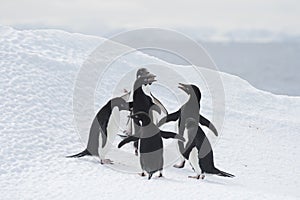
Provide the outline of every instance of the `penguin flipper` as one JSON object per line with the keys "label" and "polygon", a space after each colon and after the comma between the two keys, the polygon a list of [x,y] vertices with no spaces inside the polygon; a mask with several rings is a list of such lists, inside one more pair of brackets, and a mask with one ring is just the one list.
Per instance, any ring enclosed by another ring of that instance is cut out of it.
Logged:
{"label": "penguin flipper", "polygon": [[156,104],[153,104],[150,109],[149,112],[150,114],[151,111],[155,111],[159,114],[161,114],[161,110],[162,111],[160,107]]}
{"label": "penguin flipper", "polygon": [[164,114],[167,115],[168,115],[168,112],[164,105],[150,92],[151,97],[153,98],[153,102],[158,106],[159,106],[159,107]]}
{"label": "penguin flipper", "polygon": [[129,136],[127,137],[118,144],[118,148],[120,148],[124,145],[128,143],[134,141],[136,141],[140,138],[133,136]]}
{"label": "penguin flipper", "polygon": [[162,131],[161,129],[160,133],[162,137],[166,139],[173,138],[178,139],[184,142],[185,142],[185,138],[182,136],[178,134],[172,132],[166,131]]}
{"label": "penguin flipper", "polygon": [[215,135],[216,136],[218,136],[218,132],[214,125],[207,119],[203,116],[201,115],[199,115],[199,123],[204,126],[208,127]]}
{"label": "penguin flipper", "polygon": [[88,155],[86,156],[91,156],[92,155],[86,148],[85,150],[77,154],[69,156],[66,156],[66,158],[75,158],[78,157],[76,158],[82,157]]}
{"label": "penguin flipper", "polygon": [[102,148],[104,148],[107,142],[107,129],[108,123],[104,124],[100,129],[100,130],[102,141]]}
{"label": "penguin flipper", "polygon": [[102,140],[102,148],[104,148],[107,142],[107,134],[101,132]]}
{"label": "penguin flipper", "polygon": [[196,146],[194,142],[188,142],[185,149],[183,150],[182,155],[184,158],[188,160],[191,152],[195,146]]}
{"label": "penguin flipper", "polygon": [[175,121],[179,119],[181,113],[181,109],[179,109],[179,110],[173,113],[169,114],[165,117],[164,117],[158,122],[157,126],[159,127],[165,123],[172,121]]}

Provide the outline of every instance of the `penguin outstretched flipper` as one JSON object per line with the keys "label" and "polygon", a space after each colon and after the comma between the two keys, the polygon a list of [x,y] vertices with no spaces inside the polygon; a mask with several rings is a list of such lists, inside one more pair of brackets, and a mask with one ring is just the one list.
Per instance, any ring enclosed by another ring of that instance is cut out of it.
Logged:
{"label": "penguin outstretched flipper", "polygon": [[161,129],[160,133],[163,138],[167,139],[172,138],[180,140],[183,142],[185,142],[185,138],[182,136],[178,134],[172,132],[166,131],[162,131]]}
{"label": "penguin outstretched flipper", "polygon": [[129,136],[127,137],[118,144],[118,148],[120,148],[124,145],[130,142],[139,140],[139,138],[134,136]]}
{"label": "penguin outstretched flipper", "polygon": [[82,157],[88,155],[86,156],[91,156],[92,155],[86,148],[85,150],[77,154],[69,156],[66,156],[66,158],[77,158]]}

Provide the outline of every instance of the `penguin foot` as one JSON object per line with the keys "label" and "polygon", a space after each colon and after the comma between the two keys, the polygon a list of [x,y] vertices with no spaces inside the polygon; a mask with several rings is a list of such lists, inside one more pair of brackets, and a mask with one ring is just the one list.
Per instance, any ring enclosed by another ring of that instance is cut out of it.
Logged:
{"label": "penguin foot", "polygon": [[124,130],[123,133],[127,136],[128,136],[132,135],[132,131],[128,130]]}
{"label": "penguin foot", "polygon": [[139,175],[143,177],[147,175],[143,172],[142,173],[138,173]]}
{"label": "penguin foot", "polygon": [[148,178],[149,181],[152,177],[153,173],[149,173]]}
{"label": "penguin foot", "polygon": [[201,179],[203,180],[205,177],[205,175],[203,174],[199,175],[193,176],[188,176],[188,178]]}
{"label": "penguin foot", "polygon": [[113,161],[109,159],[101,159],[100,163],[101,165],[108,164],[113,164]]}
{"label": "penguin foot", "polygon": [[173,167],[178,168],[183,168],[185,164],[185,161],[181,162],[183,163],[173,165]]}
{"label": "penguin foot", "polygon": [[162,172],[160,172],[158,176],[158,178],[164,177],[162,174]]}

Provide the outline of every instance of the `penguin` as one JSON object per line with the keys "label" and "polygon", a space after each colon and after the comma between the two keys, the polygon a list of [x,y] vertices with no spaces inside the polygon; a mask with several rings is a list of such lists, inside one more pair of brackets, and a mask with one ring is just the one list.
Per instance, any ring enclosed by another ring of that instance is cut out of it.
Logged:
{"label": "penguin", "polygon": [[[69,158],[77,157],[90,156],[96,156],[100,157],[101,164],[112,164],[112,161],[108,159],[104,159],[103,156],[105,155],[99,155],[99,149],[104,149],[104,147],[106,147],[108,135],[113,133],[108,132],[110,130],[109,126],[112,116],[113,110],[116,106],[120,111],[126,110],[126,111],[130,110],[130,108],[129,103],[124,100],[129,97],[129,92],[121,97],[114,98],[108,101],[99,111],[96,115],[94,119],[90,128],[89,137],[87,146],[85,150],[77,154],[70,156],[66,156]],[[99,137],[101,132],[102,143],[100,148],[99,144]]]}
{"label": "penguin", "polygon": [[143,171],[140,176],[145,176],[145,172],[149,173],[148,174],[148,179],[150,180],[152,176],[155,172],[159,171],[159,177],[162,177],[162,173],[164,161],[163,156],[163,145],[162,138],[173,138],[178,139],[182,141],[186,141],[183,137],[175,133],[160,130],[152,121],[148,113],[142,112],[137,112],[129,117],[137,121],[138,121],[138,126],[140,127],[140,131],[138,136],[135,135],[129,136],[123,140],[118,144],[118,148],[121,148],[125,144],[132,141],[140,141],[139,151],[140,159],[140,164]]}
{"label": "penguin", "polygon": [[[207,119],[201,115],[199,114],[200,108],[201,93],[199,88],[197,86],[180,83],[179,84],[178,88],[182,90],[187,94],[189,95],[189,100],[177,111],[168,115],[160,120],[158,124],[158,126],[160,126],[165,123],[171,121],[178,121],[179,135],[183,135],[184,133],[186,119],[191,118],[195,119],[197,121],[202,125],[206,126],[217,136],[218,136],[218,132],[214,125]],[[182,164],[174,165],[174,167],[179,168],[183,168],[185,163],[185,159],[180,163]],[[182,154],[183,151],[183,143],[179,141],[178,142],[179,149]]]}
{"label": "penguin", "polygon": [[[156,77],[155,75],[150,73],[146,68],[140,68],[137,72],[136,76],[137,78],[135,82],[134,83],[133,90],[134,88],[133,95],[133,101],[129,103],[132,109],[132,114],[134,114],[138,112],[144,112],[150,115],[151,121],[154,119],[152,110],[153,111],[155,111],[161,114],[161,111],[166,112],[165,108],[158,99],[156,99],[151,93],[151,95],[154,99],[154,100],[143,91],[143,85],[145,86],[150,85],[154,82]],[[137,126],[138,122],[136,119],[132,119],[134,123],[133,124],[135,134],[138,134],[139,130],[139,126]],[[136,141],[135,143],[134,141],[135,153],[137,156],[138,152],[138,141]],[[131,134],[133,133],[128,133]]]}
{"label": "penguin", "polygon": [[[132,124],[132,119],[130,118],[128,118],[127,124],[128,128],[122,132],[126,134],[127,135],[119,135],[119,136],[124,138],[125,137],[129,135],[132,135],[132,129],[133,131]],[[150,72],[145,68],[140,68],[136,73],[136,79],[137,81],[140,77],[150,75]],[[150,95],[153,99],[153,100],[160,108],[164,108],[166,112],[166,110],[165,107],[161,104],[159,100],[152,95],[152,93],[150,93]],[[130,102],[131,108],[133,102]],[[153,82],[149,82],[149,85],[153,84],[151,83]],[[143,84],[146,86],[147,86],[147,84]],[[132,112],[129,114],[133,114]],[[159,105],[160,104],[162,105]]]}
{"label": "penguin", "polygon": [[198,123],[199,122],[192,118],[188,118],[185,123],[185,127],[187,131],[188,137],[187,143],[182,155],[183,155],[185,159],[189,159],[190,154],[194,147],[196,147],[198,151],[198,164],[201,170],[201,172],[195,170],[197,174],[196,176],[189,176],[189,178],[204,179],[205,175],[203,174],[214,174],[220,176],[233,178],[235,176],[233,175],[228,173],[220,170],[216,168],[214,164],[214,160],[213,151],[210,143],[204,132],[198,124]]}

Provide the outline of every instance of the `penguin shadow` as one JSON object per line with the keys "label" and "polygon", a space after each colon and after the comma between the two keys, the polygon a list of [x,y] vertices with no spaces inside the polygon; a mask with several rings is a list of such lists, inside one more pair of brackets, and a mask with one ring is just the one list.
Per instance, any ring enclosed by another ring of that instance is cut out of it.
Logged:
{"label": "penguin shadow", "polygon": [[235,183],[237,182],[232,180],[234,179],[229,179],[225,177],[221,177],[213,175],[206,175],[206,176],[202,181],[205,183],[216,185],[228,186],[239,185],[239,184]]}
{"label": "penguin shadow", "polygon": [[167,182],[176,183],[182,183],[182,181],[177,179],[174,179],[170,177],[163,175],[163,177],[159,177],[156,175],[151,178],[151,180],[148,180],[147,176],[143,177],[137,174],[141,180],[144,180],[148,182],[157,181]]}
{"label": "penguin shadow", "polygon": [[202,180],[202,182],[215,185],[220,185],[224,186],[230,184],[228,182],[224,182],[217,180],[210,179],[212,178],[210,177],[207,178],[206,176],[206,178]]}
{"label": "penguin shadow", "polygon": [[[86,156],[84,157],[74,158],[72,159],[68,158],[66,159],[71,160],[75,162],[85,162],[99,165],[103,166],[105,165],[101,164],[100,159],[96,157],[92,156]],[[66,156],[61,157],[64,158],[66,158]]]}

